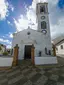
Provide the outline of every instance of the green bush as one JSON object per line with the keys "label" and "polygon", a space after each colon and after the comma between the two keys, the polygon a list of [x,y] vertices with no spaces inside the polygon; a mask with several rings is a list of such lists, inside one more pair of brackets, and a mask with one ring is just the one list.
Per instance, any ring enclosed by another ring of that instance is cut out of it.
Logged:
{"label": "green bush", "polygon": [[8,54],[8,52],[4,52],[3,55],[7,56]]}
{"label": "green bush", "polygon": [[0,45],[0,47],[0,52],[2,49]]}

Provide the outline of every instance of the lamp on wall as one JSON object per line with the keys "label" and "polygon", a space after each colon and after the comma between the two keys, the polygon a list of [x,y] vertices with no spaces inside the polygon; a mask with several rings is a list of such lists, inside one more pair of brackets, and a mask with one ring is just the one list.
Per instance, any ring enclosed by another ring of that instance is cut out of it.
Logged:
{"label": "lamp on wall", "polygon": [[39,51],[39,57],[43,56],[42,55],[42,51]]}

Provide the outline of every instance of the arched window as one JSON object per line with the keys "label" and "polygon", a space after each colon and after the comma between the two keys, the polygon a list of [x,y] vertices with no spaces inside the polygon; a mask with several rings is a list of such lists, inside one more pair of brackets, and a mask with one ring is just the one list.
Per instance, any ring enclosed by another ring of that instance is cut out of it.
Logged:
{"label": "arched window", "polygon": [[46,29],[47,28],[46,23],[47,22],[43,21],[41,23],[41,29]]}

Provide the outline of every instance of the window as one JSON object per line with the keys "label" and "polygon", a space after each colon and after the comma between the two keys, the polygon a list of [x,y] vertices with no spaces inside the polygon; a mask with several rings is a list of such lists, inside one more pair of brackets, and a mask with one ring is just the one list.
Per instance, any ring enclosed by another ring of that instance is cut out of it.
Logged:
{"label": "window", "polygon": [[47,54],[51,55],[51,50],[47,51],[50,53]]}
{"label": "window", "polygon": [[45,12],[45,6],[40,6],[40,13]]}
{"label": "window", "polygon": [[45,54],[47,54],[47,48],[45,46]]}
{"label": "window", "polygon": [[42,22],[41,23],[41,29],[46,29],[46,22],[44,21]]}
{"label": "window", "polygon": [[63,45],[61,45],[61,49],[63,49]]}

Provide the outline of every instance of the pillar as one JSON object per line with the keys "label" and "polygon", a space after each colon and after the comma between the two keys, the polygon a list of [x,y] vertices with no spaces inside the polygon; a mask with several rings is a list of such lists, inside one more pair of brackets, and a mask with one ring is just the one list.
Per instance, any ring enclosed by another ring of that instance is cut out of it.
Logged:
{"label": "pillar", "polygon": [[53,55],[56,56],[56,48],[54,44],[53,45]]}
{"label": "pillar", "polygon": [[19,48],[17,43],[15,47],[14,46],[14,51],[13,62],[13,66],[16,66],[18,63],[18,52]]}
{"label": "pillar", "polygon": [[31,52],[31,61],[34,66],[35,63],[35,50],[34,45],[32,45]]}

